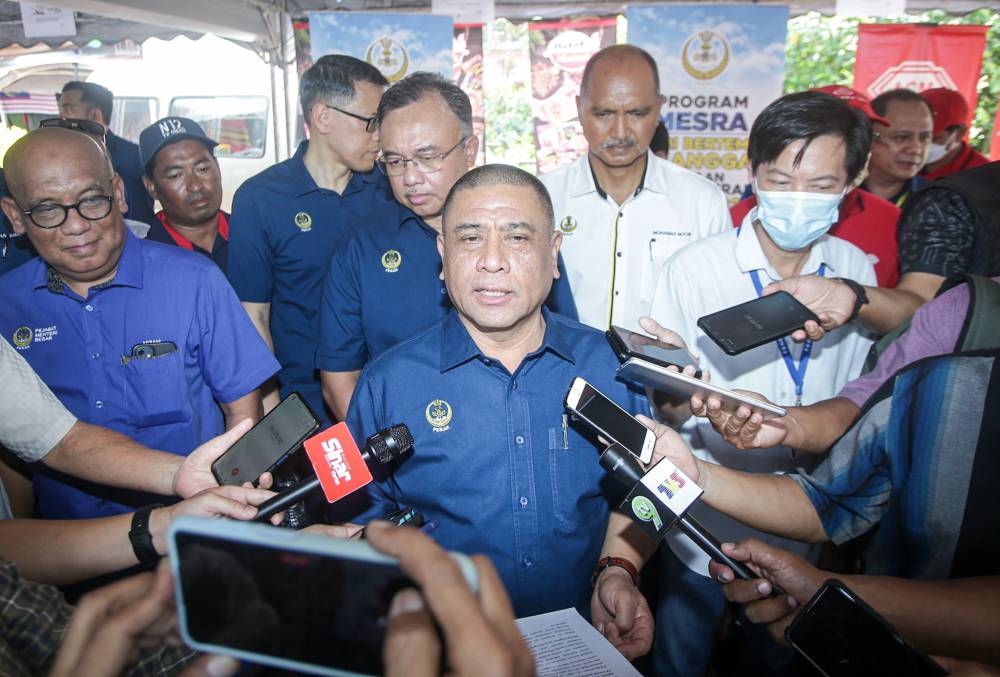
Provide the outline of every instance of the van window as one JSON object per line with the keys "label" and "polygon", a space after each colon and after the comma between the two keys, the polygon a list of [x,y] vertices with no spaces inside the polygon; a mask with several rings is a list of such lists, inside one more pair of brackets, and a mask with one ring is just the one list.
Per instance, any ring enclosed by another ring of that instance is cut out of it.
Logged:
{"label": "van window", "polygon": [[115,97],[111,123],[111,128],[121,137],[130,141],[137,143],[141,132],[153,122],[158,119],[158,103],[155,98],[147,97]]}
{"label": "van window", "polygon": [[267,98],[262,96],[216,96],[212,97],[179,97],[171,100],[170,115],[190,118],[200,124],[208,135],[219,143],[215,151],[216,157],[262,158],[265,152],[266,131],[268,108]]}

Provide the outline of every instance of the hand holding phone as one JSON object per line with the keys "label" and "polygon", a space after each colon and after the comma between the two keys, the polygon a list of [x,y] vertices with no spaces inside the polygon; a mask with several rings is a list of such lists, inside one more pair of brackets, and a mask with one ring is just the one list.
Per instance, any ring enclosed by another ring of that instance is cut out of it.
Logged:
{"label": "hand holding phone", "polygon": [[[181,636],[194,649],[235,656],[241,659],[313,674],[384,674],[382,647],[385,638],[389,609],[396,594],[415,585],[394,556],[378,553],[366,541],[339,539],[259,524],[183,517],[170,524],[169,539]],[[465,555],[450,554],[456,578],[461,578],[473,599],[478,586],[476,568]],[[428,538],[416,529],[395,529],[420,538]]]}
{"label": "hand holding phone", "polygon": [[807,321],[811,320],[819,323],[819,318],[804,305],[787,292],[780,291],[702,317],[697,320],[697,324],[727,355],[736,355],[802,329]]}
{"label": "hand holding phone", "polygon": [[565,399],[565,406],[579,418],[590,426],[610,444],[617,443],[637,457],[644,463],[650,463],[655,442],[655,434],[648,428],[614,402],[583,379],[577,376],[572,383]]}
{"label": "hand holding phone", "polygon": [[830,677],[883,677],[887,675],[906,675],[910,677],[936,677],[946,675],[945,671],[928,657],[907,642],[892,625],[839,580],[829,579],[817,592],[786,629],[785,636],[788,643],[822,673]]}
{"label": "hand holding phone", "polygon": [[294,451],[319,428],[319,422],[302,397],[296,392],[292,392],[254,426],[248,433],[238,440],[212,464],[212,472],[220,485],[238,485],[248,482],[254,483],[261,474],[271,469],[283,458]]}
{"label": "hand holding phone", "polygon": [[630,331],[618,326],[612,325],[606,335],[621,362],[625,362],[632,358],[643,360],[665,367],[674,366],[680,371],[689,366],[695,368],[694,378],[701,378],[702,374],[697,362],[685,348],[667,343],[652,337]]}

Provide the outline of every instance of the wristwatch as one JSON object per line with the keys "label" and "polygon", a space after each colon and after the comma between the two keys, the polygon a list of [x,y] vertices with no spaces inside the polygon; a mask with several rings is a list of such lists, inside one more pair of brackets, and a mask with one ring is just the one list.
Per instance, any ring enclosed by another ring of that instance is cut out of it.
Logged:
{"label": "wristwatch", "polygon": [[140,507],[133,515],[129,537],[134,553],[141,566],[150,568],[155,567],[160,560],[160,556],[153,545],[153,540],[149,528],[149,515],[155,509],[162,507],[162,503]]}
{"label": "wristwatch", "polygon": [[607,556],[601,558],[598,562],[592,573],[591,583],[592,589],[596,584],[597,580],[601,573],[606,569],[613,566],[619,567],[625,570],[630,576],[635,587],[639,588],[640,578],[639,573],[635,565],[628,560],[620,557]]}
{"label": "wristwatch", "polygon": [[857,318],[863,305],[869,304],[869,300],[863,286],[851,279],[847,278],[835,278],[849,287],[854,293],[856,298],[854,307],[850,316],[845,323],[852,321]]}

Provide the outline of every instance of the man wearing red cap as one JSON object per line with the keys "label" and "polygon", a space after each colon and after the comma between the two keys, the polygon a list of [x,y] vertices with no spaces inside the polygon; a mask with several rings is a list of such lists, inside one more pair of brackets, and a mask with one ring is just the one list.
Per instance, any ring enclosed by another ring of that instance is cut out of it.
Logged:
{"label": "man wearing red cap", "polygon": [[[895,287],[899,279],[898,252],[896,236],[896,225],[900,212],[899,208],[886,200],[866,191],[855,188],[847,193],[840,206],[839,219],[830,230],[830,234],[851,242],[865,252],[874,265],[879,287]],[[888,126],[890,122],[874,113],[867,97],[860,92],[841,85],[828,85],[813,90],[832,94],[863,113],[872,121]],[[744,218],[757,204],[756,196],[752,195],[729,209],[734,224],[741,224]]]}
{"label": "man wearing red cap", "polygon": [[933,88],[920,93],[931,108],[933,120],[933,135],[927,162],[921,173],[928,181],[951,175],[963,170],[987,164],[989,159],[975,150],[964,140],[969,127],[970,113],[967,102],[959,92],[946,88]]}

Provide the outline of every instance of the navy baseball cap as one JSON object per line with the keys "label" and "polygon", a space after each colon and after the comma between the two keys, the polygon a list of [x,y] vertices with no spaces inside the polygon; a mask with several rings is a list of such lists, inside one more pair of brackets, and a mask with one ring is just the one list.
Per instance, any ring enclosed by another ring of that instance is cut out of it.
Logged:
{"label": "navy baseball cap", "polygon": [[155,122],[142,131],[139,138],[139,152],[141,164],[147,173],[157,153],[163,148],[173,143],[188,139],[200,141],[211,150],[218,145],[216,141],[208,137],[200,125],[191,119],[182,117],[166,117]]}

